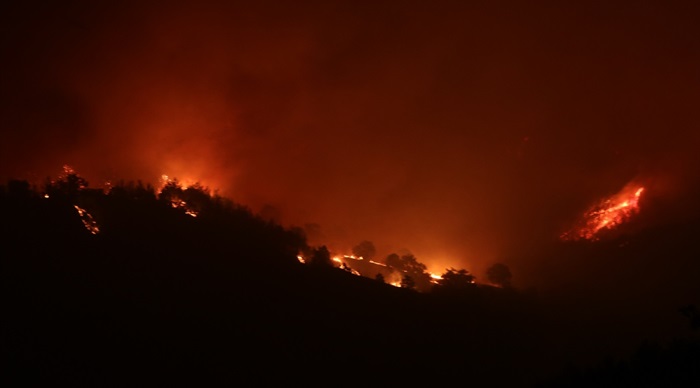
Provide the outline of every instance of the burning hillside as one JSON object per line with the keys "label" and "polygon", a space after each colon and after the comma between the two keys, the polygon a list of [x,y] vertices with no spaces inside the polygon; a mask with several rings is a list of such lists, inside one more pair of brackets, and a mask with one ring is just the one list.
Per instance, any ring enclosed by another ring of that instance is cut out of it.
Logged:
{"label": "burning hillside", "polygon": [[564,233],[560,237],[564,240],[588,240],[593,241],[598,240],[603,232],[617,228],[622,224],[627,222],[640,211],[639,201],[646,188],[630,184],[614,195],[604,199],[597,203],[584,213],[579,225]]}

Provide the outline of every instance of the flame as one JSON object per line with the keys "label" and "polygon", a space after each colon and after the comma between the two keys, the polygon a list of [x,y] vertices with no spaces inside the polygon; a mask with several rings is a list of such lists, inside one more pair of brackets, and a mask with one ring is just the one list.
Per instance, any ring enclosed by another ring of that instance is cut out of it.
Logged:
{"label": "flame", "polygon": [[354,269],[351,268],[349,269],[351,274],[358,276],[362,276],[362,274],[358,271]]}
{"label": "flame", "polygon": [[187,202],[178,198],[175,198],[171,199],[171,207],[175,208],[179,208],[184,210],[185,214],[189,215],[193,217],[197,217],[198,213],[187,206]]}
{"label": "flame", "polygon": [[174,183],[178,185],[182,190],[186,190],[187,188],[196,186],[200,183],[198,180],[190,179],[184,179],[172,178],[166,174],[162,174],[159,181],[159,186],[157,192],[159,193],[169,184]]}
{"label": "flame", "polygon": [[63,174],[59,175],[59,179],[63,179],[70,175],[77,175],[77,174],[74,168],[67,164],[65,164],[62,166]]}
{"label": "flame", "polygon": [[109,194],[111,191],[113,187],[113,185],[111,181],[110,180],[106,180],[103,185],[103,191],[105,194]]}
{"label": "flame", "polygon": [[[346,270],[354,275],[358,276],[362,276],[362,274],[348,265],[345,261],[341,260],[341,258],[336,256],[332,258],[332,261],[338,263],[338,267],[342,269]],[[359,260],[353,256],[345,255],[342,257],[346,259]]]}
{"label": "flame", "polygon": [[85,227],[88,231],[94,235],[100,232],[99,226],[90,214],[84,209],[76,205],[73,206],[77,211]]}
{"label": "flame", "polygon": [[599,239],[599,235],[602,231],[612,229],[627,221],[633,216],[639,212],[639,201],[641,196],[645,189],[644,187],[635,187],[631,189],[627,187],[615,195],[600,202],[584,214],[582,225],[564,233],[560,237],[564,240],[578,240],[583,239],[595,241]]}
{"label": "flame", "polygon": [[[330,258],[334,266],[347,271],[357,276],[363,276],[373,278],[376,274],[378,269],[382,270],[378,272],[383,275],[387,284],[400,288],[402,287],[401,282],[406,271],[389,266],[387,264],[371,260],[366,260],[363,256],[347,255],[338,255]],[[436,284],[443,278],[440,274],[432,272],[428,272],[431,283]],[[354,268],[352,264],[361,265],[360,261],[365,263],[361,272]],[[301,264],[306,264],[307,260],[302,256],[298,254],[297,259]],[[371,266],[375,266],[378,268],[370,269]],[[471,283],[476,283],[473,279]],[[385,272],[388,268],[389,273]],[[370,265],[370,267],[365,266]]]}
{"label": "flame", "polygon": [[[180,187],[180,189],[185,190],[190,186],[194,186],[199,183],[195,181],[182,181],[172,178],[165,174],[161,174],[160,184],[157,193],[160,194],[164,189],[167,185],[173,183]],[[194,217],[198,217],[198,212],[191,208],[185,201],[180,198],[173,196],[170,201],[171,206],[177,209],[181,209],[188,215]]]}

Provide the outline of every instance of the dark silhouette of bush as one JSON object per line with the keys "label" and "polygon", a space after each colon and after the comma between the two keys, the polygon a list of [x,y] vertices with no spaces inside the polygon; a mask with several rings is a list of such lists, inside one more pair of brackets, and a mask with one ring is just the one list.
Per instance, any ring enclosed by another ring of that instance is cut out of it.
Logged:
{"label": "dark silhouette of bush", "polygon": [[501,287],[507,288],[511,287],[512,274],[508,266],[502,263],[497,263],[489,267],[486,272],[487,280],[492,284]]}
{"label": "dark silhouette of bush", "polygon": [[437,282],[437,286],[445,289],[454,290],[473,289],[475,286],[475,277],[465,269],[460,269],[450,268],[445,271]]}
{"label": "dark silhouette of bush", "polygon": [[400,287],[405,289],[412,290],[416,290],[416,283],[414,279],[409,275],[405,274],[401,279],[400,283]]}
{"label": "dark silhouette of bush", "polygon": [[625,359],[617,359],[607,358],[595,365],[584,368],[571,367],[550,380],[541,383],[536,386],[541,388],[576,387],[683,387],[696,386],[700,381],[700,341],[688,339],[674,339],[665,346],[655,342],[644,341],[630,357]]}
{"label": "dark silhouette of bush", "polygon": [[313,266],[320,267],[333,267],[333,263],[331,257],[331,255],[328,249],[325,245],[321,245],[323,246],[316,247],[312,249],[310,257],[308,259],[308,264]]}

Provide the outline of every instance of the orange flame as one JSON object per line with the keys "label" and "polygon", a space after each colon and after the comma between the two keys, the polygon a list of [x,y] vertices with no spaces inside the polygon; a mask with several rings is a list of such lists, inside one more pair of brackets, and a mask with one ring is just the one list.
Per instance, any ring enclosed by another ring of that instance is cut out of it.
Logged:
{"label": "orange flame", "polygon": [[429,273],[430,277],[430,282],[434,284],[440,283],[438,282],[443,279],[441,275],[434,273]]}
{"label": "orange flame", "polygon": [[[182,190],[186,190],[189,186],[195,186],[198,182],[188,182],[190,181],[183,182],[176,179],[171,179],[167,174],[161,174],[160,184],[157,193],[160,194],[168,184],[174,183],[178,185]],[[181,209],[188,215],[192,217],[198,217],[198,212],[194,210],[188,205],[186,201],[176,197],[172,197],[171,200],[171,205],[173,208],[177,208]]]}
{"label": "orange flame", "polygon": [[601,232],[605,230],[610,230],[627,221],[634,215],[639,212],[639,201],[641,196],[644,191],[644,187],[638,187],[633,191],[626,187],[619,193],[602,201],[584,214],[583,225],[565,233],[560,236],[563,240],[575,240],[584,239],[593,241],[598,239]]}
{"label": "orange flame", "polygon": [[99,227],[97,223],[92,216],[92,215],[82,208],[75,204],[74,207],[77,211],[86,229],[92,234],[98,234],[100,231]]}

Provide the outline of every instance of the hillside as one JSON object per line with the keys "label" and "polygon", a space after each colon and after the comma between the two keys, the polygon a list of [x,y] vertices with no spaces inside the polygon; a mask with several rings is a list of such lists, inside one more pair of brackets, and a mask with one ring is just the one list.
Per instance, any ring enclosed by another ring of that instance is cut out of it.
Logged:
{"label": "hillside", "polygon": [[[464,290],[421,292],[400,288],[333,267],[302,264],[295,256],[310,249],[301,232],[262,219],[242,205],[195,190],[165,190],[156,195],[154,190],[139,184],[124,184],[106,193],[69,184],[38,191],[22,181],[11,181],[1,190],[2,222],[2,275],[4,316],[2,330],[4,377],[7,382],[108,386],[196,383],[321,383],[333,385],[360,383],[410,384],[459,382],[500,386],[531,386],[551,379],[572,362],[595,362],[618,350],[604,345],[618,327],[600,322],[598,311],[573,313],[580,303],[525,292],[478,285]],[[634,345],[644,339],[643,325],[629,338]],[[589,308],[599,300],[591,295],[580,295]],[[669,312],[668,320],[685,324],[682,317]],[[567,255],[591,253],[571,246]],[[175,196],[184,206],[173,206]]]}

